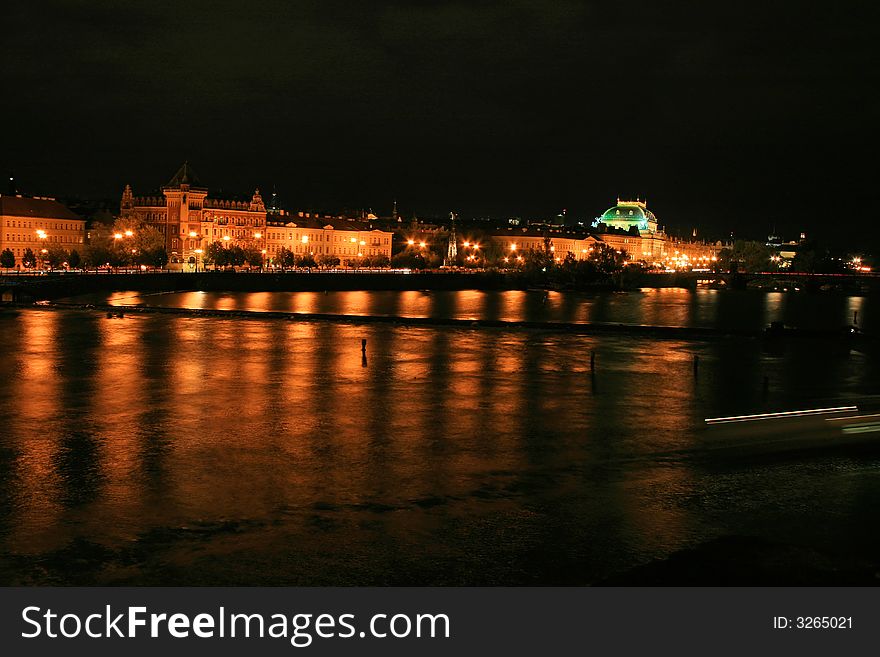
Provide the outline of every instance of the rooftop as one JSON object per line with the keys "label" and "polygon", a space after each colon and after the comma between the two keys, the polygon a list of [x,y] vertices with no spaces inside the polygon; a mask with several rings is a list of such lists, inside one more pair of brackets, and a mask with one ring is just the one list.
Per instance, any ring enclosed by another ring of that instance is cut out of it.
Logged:
{"label": "rooftop", "polygon": [[32,218],[44,218],[82,221],[81,217],[76,214],[64,205],[54,199],[37,197],[31,198],[18,195],[12,196],[0,195],[0,216]]}

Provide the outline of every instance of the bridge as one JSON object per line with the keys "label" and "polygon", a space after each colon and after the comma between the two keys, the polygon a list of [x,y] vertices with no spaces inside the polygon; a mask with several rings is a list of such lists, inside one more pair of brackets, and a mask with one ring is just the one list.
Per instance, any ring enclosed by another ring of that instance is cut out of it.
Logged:
{"label": "bridge", "polygon": [[834,289],[853,292],[860,291],[864,292],[880,290],[880,274],[863,272],[851,272],[839,274],[825,274],[801,272],[722,273],[691,271],[679,272],[646,272],[635,278],[635,285],[642,287],[678,287],[692,289],[702,286],[735,289],[755,288],[760,289],[790,288],[794,287],[812,291],[826,289]]}

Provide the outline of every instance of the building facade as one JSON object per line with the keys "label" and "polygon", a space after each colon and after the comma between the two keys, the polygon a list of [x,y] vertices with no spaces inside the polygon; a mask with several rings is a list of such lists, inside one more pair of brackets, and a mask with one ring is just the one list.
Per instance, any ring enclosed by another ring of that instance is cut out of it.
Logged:
{"label": "building facade", "polygon": [[594,221],[593,225],[598,231],[595,236],[602,241],[632,260],[641,260],[653,265],[674,268],[707,267],[717,260],[717,256],[724,244],[717,242],[693,241],[670,238],[661,227],[656,216],[647,207],[646,202],[641,200],[629,201],[618,199],[617,204],[607,210]]}
{"label": "building facade", "polygon": [[54,199],[46,197],[25,197],[21,195],[0,195],[0,251],[8,249],[15,255],[15,267],[22,266],[22,257],[27,249],[31,249],[39,262],[44,254],[55,247],[69,252],[75,250],[82,254],[85,235],[85,221],[65,206]]}
{"label": "building facade", "polygon": [[184,163],[170,181],[161,190],[162,196],[134,197],[131,187],[127,184],[123,192],[120,207],[120,217],[147,224],[158,229],[165,236],[165,247],[172,265],[184,263],[193,267],[208,244],[218,242],[230,246],[266,250],[266,207],[257,189],[249,202],[211,198],[207,188],[203,186],[188,163]]}
{"label": "building facade", "polygon": [[338,257],[342,266],[359,266],[365,259],[380,256],[391,257],[393,242],[393,233],[376,228],[371,223],[334,217],[321,216],[310,213],[300,212],[295,215],[272,215],[266,228],[266,249],[269,262],[276,262],[283,247],[297,256],[311,255],[317,260],[324,256]]}
{"label": "building facade", "polygon": [[506,230],[493,232],[491,237],[505,257],[509,259],[518,257],[524,252],[532,250],[541,251],[549,251],[557,261],[562,261],[569,255],[578,260],[588,259],[598,239],[590,235],[582,236],[566,232],[560,229],[552,230],[544,230],[528,227],[526,228],[513,228]]}

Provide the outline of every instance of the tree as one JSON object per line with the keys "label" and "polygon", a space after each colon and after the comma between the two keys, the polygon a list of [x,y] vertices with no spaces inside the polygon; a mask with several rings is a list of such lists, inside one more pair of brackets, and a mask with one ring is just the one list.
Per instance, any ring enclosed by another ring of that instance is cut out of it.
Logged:
{"label": "tree", "polygon": [[300,267],[304,267],[309,268],[316,267],[316,263],[313,255],[309,254],[304,254],[306,255],[296,257],[295,266]]}
{"label": "tree", "polygon": [[373,256],[373,266],[377,268],[386,268],[390,266],[390,260],[388,256],[383,254]]}
{"label": "tree", "polygon": [[58,268],[68,261],[68,252],[60,246],[52,246],[47,251],[45,258],[51,268]]}
{"label": "tree", "polygon": [[722,268],[731,271],[737,271],[756,272],[765,271],[770,267],[771,249],[764,244],[756,241],[737,240],[731,248],[726,247],[719,252],[718,261]]}
{"label": "tree", "polygon": [[228,249],[228,264],[235,266],[242,266],[246,260],[246,255],[244,249],[240,246],[236,245]]}
{"label": "tree", "polygon": [[109,264],[114,257],[106,246],[93,244],[89,244],[85,250],[85,255],[84,259],[86,266],[97,268]]}
{"label": "tree", "polygon": [[295,257],[293,252],[285,247],[282,246],[275,258],[276,262],[283,268],[292,267],[295,265]]}
{"label": "tree", "polygon": [[426,260],[421,254],[410,249],[408,249],[397,254],[392,257],[391,262],[394,267],[400,269],[422,269],[426,267]]}
{"label": "tree", "polygon": [[167,264],[169,259],[166,249],[163,247],[144,254],[146,255],[142,263],[162,270]]}
{"label": "tree", "polygon": [[317,260],[319,265],[324,268],[330,268],[339,266],[340,260],[337,256],[329,254],[321,254]]}
{"label": "tree", "polygon": [[37,260],[35,255],[33,251],[28,247],[22,257],[22,265],[27,268],[35,268],[37,264]]}
{"label": "tree", "polygon": [[8,248],[3,250],[0,254],[0,264],[3,268],[8,269],[15,267],[15,258],[14,253]]}
{"label": "tree", "polygon": [[259,249],[254,247],[250,247],[244,250],[245,260],[249,266],[256,267],[262,267],[263,263],[263,252]]}
{"label": "tree", "polygon": [[608,244],[602,243],[595,243],[589,258],[595,265],[597,271],[602,274],[609,275],[621,270],[625,259],[625,254],[619,252]]}
{"label": "tree", "polygon": [[81,259],[80,255],[77,250],[71,250],[68,256],[68,263],[71,268],[78,268],[81,263]]}
{"label": "tree", "polygon": [[205,250],[203,259],[206,264],[212,264],[215,266],[225,266],[228,262],[228,254],[227,250],[220,241],[215,241],[209,244]]}

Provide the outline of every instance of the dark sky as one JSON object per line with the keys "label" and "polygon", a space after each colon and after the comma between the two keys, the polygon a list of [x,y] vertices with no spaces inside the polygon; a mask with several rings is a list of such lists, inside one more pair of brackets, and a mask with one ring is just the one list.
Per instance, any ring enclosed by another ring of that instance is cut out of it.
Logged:
{"label": "dark sky", "polygon": [[644,195],[662,223],[684,231],[765,235],[771,223],[788,235],[841,229],[841,212],[858,221],[870,217],[878,178],[870,155],[876,144],[878,61],[870,2],[665,2],[642,0],[587,2],[516,0],[453,2],[337,2],[333,0],[226,2],[59,0],[3,4],[1,111],[4,129],[0,163],[31,193],[115,198],[127,181],[140,193],[162,185],[187,158],[209,187],[234,194],[275,187],[288,208],[371,207],[386,214],[396,196],[403,212],[546,216],[568,207],[570,216],[593,219],[619,196]]}

